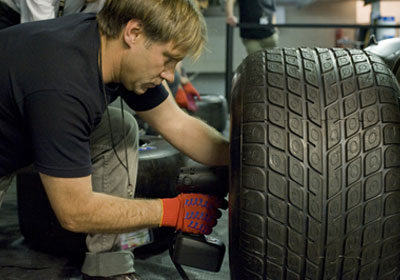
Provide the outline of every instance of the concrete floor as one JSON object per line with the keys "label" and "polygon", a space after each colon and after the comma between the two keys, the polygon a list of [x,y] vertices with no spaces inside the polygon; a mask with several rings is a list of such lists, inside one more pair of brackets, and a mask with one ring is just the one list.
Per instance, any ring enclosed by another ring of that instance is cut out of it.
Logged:
{"label": "concrete floor", "polygon": [[[15,180],[6,195],[4,202],[0,210],[0,279],[4,280],[45,279],[52,279],[56,280],[61,279],[81,279],[80,268],[80,263],[78,260],[55,256],[30,247],[24,240],[19,228]],[[143,279],[155,280],[168,279],[181,279],[170,259],[168,252],[164,252],[151,256],[145,259],[135,259],[135,269],[141,275]],[[189,279],[206,280],[212,279],[219,280],[229,279],[228,240],[228,212],[224,211],[223,215],[214,229],[212,236],[224,242],[227,248],[221,271],[217,273],[209,272],[187,267],[184,267]],[[223,94],[224,88],[223,75],[199,75],[194,77],[193,84],[201,93],[213,94]],[[227,136],[228,126],[224,134]]]}

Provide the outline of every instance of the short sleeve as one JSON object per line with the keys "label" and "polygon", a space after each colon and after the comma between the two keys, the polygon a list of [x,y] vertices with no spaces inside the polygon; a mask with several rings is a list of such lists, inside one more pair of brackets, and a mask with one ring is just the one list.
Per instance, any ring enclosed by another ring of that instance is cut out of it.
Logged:
{"label": "short sleeve", "polygon": [[80,101],[72,95],[66,93],[62,94],[51,91],[30,94],[25,100],[24,109],[26,125],[30,135],[35,157],[35,164],[38,171],[51,176],[70,178],[87,176],[91,174],[90,141],[90,135],[92,128],[92,122],[89,118],[88,108]]}
{"label": "short sleeve", "polygon": [[152,109],[156,107],[162,103],[168,96],[168,92],[166,90],[161,84],[153,88],[148,89],[144,94],[138,94],[129,91],[125,89],[122,89],[120,94],[123,99],[133,110],[138,111],[144,111]]}

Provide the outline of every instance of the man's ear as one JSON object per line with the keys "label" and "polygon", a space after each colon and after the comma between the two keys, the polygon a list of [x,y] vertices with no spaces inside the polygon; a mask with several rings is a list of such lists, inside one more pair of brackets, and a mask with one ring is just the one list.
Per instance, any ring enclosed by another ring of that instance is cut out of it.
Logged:
{"label": "man's ear", "polygon": [[131,47],[132,45],[136,43],[140,36],[143,36],[143,27],[141,21],[133,19],[132,19],[127,22],[127,23],[123,31],[123,36],[124,42],[127,46]]}

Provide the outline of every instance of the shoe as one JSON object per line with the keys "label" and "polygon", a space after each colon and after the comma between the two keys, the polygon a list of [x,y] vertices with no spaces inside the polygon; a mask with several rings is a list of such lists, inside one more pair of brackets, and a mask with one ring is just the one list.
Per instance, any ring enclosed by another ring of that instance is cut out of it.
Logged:
{"label": "shoe", "polygon": [[135,272],[127,274],[113,276],[109,277],[91,276],[84,274],[83,275],[82,279],[85,280],[141,280],[140,276],[136,273]]}

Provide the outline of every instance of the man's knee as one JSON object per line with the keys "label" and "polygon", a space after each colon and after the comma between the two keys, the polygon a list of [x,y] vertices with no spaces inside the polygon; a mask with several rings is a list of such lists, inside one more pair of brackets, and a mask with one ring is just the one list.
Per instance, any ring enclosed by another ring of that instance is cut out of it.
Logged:
{"label": "man's knee", "polygon": [[[131,146],[132,145],[136,146],[138,142],[138,125],[135,119],[132,114],[126,111],[122,111],[120,108],[108,107],[108,111],[110,115],[110,125],[109,129],[113,136],[115,142],[119,142],[122,140],[127,141],[127,145]],[[118,143],[113,143],[116,144]]]}
{"label": "man's knee", "polygon": [[96,158],[98,156],[103,154],[105,150],[112,150],[113,148],[122,147],[126,144],[129,149],[137,150],[138,148],[139,136],[137,123],[131,113],[125,111],[123,116],[121,109],[110,106],[104,113],[100,122],[92,132],[90,142],[92,158]]}
{"label": "man's knee", "polygon": [[121,119],[121,123],[123,123],[124,128],[125,134],[130,145],[137,145],[139,140],[138,138],[139,136],[139,128],[136,120],[132,114],[128,112],[124,111],[123,114],[124,114],[123,121]]}

